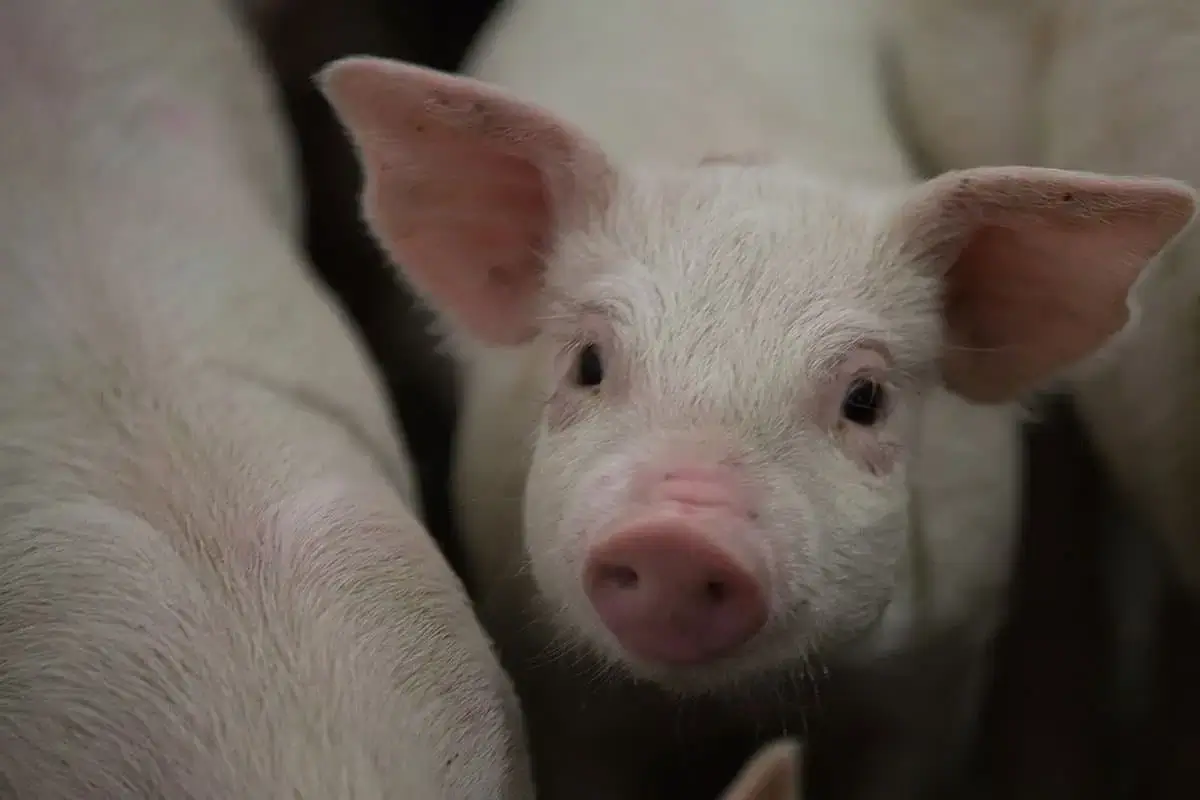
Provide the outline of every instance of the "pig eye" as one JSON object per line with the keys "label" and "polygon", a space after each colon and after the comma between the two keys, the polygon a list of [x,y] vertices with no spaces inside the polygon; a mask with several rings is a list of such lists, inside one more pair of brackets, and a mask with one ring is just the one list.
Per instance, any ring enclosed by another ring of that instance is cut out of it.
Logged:
{"label": "pig eye", "polygon": [[844,419],[854,424],[862,426],[871,426],[877,423],[882,415],[884,407],[885,393],[883,386],[873,380],[865,378],[856,378],[850,385],[844,397],[841,411]]}
{"label": "pig eye", "polygon": [[574,371],[574,380],[579,386],[587,388],[595,387],[601,384],[604,378],[604,368],[597,345],[587,343],[579,352]]}

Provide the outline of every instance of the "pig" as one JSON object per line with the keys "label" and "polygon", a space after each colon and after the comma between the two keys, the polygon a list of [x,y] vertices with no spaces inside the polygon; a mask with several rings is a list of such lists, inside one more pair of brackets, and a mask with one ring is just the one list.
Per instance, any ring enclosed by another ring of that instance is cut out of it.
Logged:
{"label": "pig", "polygon": [[384,404],[379,381],[345,319],[299,254],[297,185],[273,90],[247,33],[219,0],[8,0],[0,18],[0,418],[0,796],[53,800],[287,798],[531,800],[531,778],[516,695],[460,584],[423,528],[407,456]]}
{"label": "pig", "polygon": [[[1200,119],[1200,96],[1183,77],[1200,71],[1200,7],[1186,0],[1021,0],[1000,4],[955,0],[907,0],[891,4],[887,36],[899,75],[894,92],[913,141],[935,170],[1017,161],[1056,167],[1168,176],[1193,183],[1200,181],[1200,157],[1193,142]],[[1200,239],[1193,231],[1164,253],[1165,265],[1136,288],[1143,319],[1120,343],[1067,375],[1060,386],[1072,399],[1090,441],[1123,500],[1130,505],[1142,527],[1161,537],[1175,571],[1194,592],[1200,589],[1200,422],[1194,412],[1200,401]],[[988,92],[978,90],[985,75]]]}
{"label": "pig", "polygon": [[[540,798],[717,796],[743,758],[764,741],[802,729],[819,700],[806,784],[816,794],[857,798],[914,797],[941,780],[971,715],[989,642],[1002,610],[1018,507],[1020,399],[1116,336],[1130,317],[1127,293],[1154,256],[1193,220],[1196,194],[1182,182],[1021,167],[966,170],[916,182],[892,138],[869,66],[870,28],[855,4],[713,4],[699,17],[691,5],[604,5],[516,3],[493,34],[525,20],[524,37],[477,52],[471,78],[369,56],[338,59],[317,78],[356,147],[364,175],[362,217],[411,287],[433,307],[463,370],[464,391],[455,492],[480,608],[524,699]],[[856,730],[871,740],[846,765],[832,765]],[[815,699],[805,675],[828,673]]]}

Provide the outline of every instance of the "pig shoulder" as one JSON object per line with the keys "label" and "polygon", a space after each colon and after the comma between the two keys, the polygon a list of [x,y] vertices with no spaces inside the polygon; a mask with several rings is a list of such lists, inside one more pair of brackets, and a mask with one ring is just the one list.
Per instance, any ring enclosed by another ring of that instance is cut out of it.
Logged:
{"label": "pig shoulder", "polygon": [[404,786],[423,797],[493,797],[515,764],[511,692],[453,574],[375,463],[335,421],[253,386],[196,373],[164,382],[116,360],[111,371],[94,367],[83,376],[65,360],[22,408],[6,407],[0,502],[0,646],[11,655],[0,672],[0,774],[43,797],[120,796],[130,792],[191,797],[273,794],[282,786],[323,796],[385,797]]}

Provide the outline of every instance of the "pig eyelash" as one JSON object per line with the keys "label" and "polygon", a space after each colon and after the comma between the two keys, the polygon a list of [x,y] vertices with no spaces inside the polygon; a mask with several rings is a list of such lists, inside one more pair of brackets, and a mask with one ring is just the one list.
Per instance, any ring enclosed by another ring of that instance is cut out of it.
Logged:
{"label": "pig eyelash", "polygon": [[578,337],[571,341],[559,351],[557,372],[562,382],[572,389],[587,393],[597,393],[609,379],[608,359],[604,348],[595,339]]}
{"label": "pig eyelash", "polygon": [[545,400],[546,410],[556,422],[552,425],[555,429],[566,426],[588,405],[587,401],[597,398],[608,377],[605,373],[603,359],[600,363],[600,383],[594,380],[597,376],[590,373],[596,365],[586,365],[587,375],[581,374],[581,359],[594,358],[596,354],[585,355],[589,350],[598,347],[593,340],[578,337],[560,347],[554,357],[556,381]]}
{"label": "pig eyelash", "polygon": [[[827,404],[825,412],[827,421],[839,428],[864,431],[878,428],[885,422],[891,411],[897,388],[891,380],[891,365],[886,348],[872,343],[860,343],[839,360],[840,364],[832,367],[827,379],[834,381],[830,389],[837,387],[836,410]],[[825,403],[831,403],[835,398],[827,396]],[[878,355],[869,358],[871,352]],[[869,363],[863,363],[865,357]]]}
{"label": "pig eyelash", "polygon": [[557,382],[545,401],[546,419],[550,431],[555,432],[563,430],[583,418],[602,396],[608,396],[612,389],[614,376],[610,363],[612,349],[604,344],[601,336],[593,336],[577,332],[576,338],[555,355]]}
{"label": "pig eyelash", "polygon": [[840,411],[842,420],[853,425],[866,428],[874,427],[880,424],[886,417],[891,405],[891,389],[886,382],[869,373],[852,377],[842,398]]}
{"label": "pig eyelash", "polygon": [[569,378],[575,386],[583,389],[596,390],[601,386],[605,378],[605,361],[604,354],[597,342],[585,341],[572,348]]}
{"label": "pig eyelash", "polygon": [[572,388],[593,393],[598,391],[611,382],[612,372],[613,345],[608,327],[598,316],[593,315],[576,322],[574,329],[560,352],[560,363],[559,374]]}

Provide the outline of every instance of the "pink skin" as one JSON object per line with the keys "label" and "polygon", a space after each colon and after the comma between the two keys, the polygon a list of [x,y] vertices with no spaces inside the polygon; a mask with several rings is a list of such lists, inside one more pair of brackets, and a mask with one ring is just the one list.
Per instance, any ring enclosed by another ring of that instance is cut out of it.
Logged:
{"label": "pink skin", "polygon": [[[581,578],[585,593],[603,624],[627,653],[643,661],[677,667],[707,664],[737,651],[753,639],[768,623],[771,592],[765,546],[770,537],[761,527],[756,503],[763,492],[751,492],[733,458],[711,463],[678,453],[630,476],[630,491],[616,523],[603,525],[587,549]],[[868,378],[885,387],[887,362],[884,352],[874,345],[855,348],[831,368],[808,404],[800,408],[842,439],[848,452],[869,472],[887,471],[891,456],[876,436],[843,421],[844,400],[856,381]]]}
{"label": "pink skin", "polygon": [[703,663],[733,651],[753,637],[766,624],[768,588],[764,565],[745,541],[752,533],[754,514],[739,495],[738,476],[731,468],[680,467],[650,476],[636,476],[633,486],[649,510],[621,523],[588,550],[583,576],[585,591],[601,620],[627,651],[644,660],[675,665]]}

